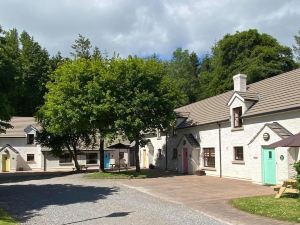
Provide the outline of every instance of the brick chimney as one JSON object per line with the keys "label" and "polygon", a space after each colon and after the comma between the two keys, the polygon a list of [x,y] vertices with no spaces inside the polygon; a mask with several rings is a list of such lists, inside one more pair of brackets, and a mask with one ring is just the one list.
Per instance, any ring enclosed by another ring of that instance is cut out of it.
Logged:
{"label": "brick chimney", "polygon": [[234,91],[242,92],[246,92],[247,91],[246,87],[247,83],[247,75],[243,74],[238,74],[234,76],[233,75],[234,87]]}

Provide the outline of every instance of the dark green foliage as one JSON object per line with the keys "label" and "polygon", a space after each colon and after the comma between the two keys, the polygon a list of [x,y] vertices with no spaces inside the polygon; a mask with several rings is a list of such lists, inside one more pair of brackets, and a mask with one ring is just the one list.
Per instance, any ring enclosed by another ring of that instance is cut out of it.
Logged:
{"label": "dark green foliage", "polygon": [[[78,39],[75,40],[75,43],[71,46],[74,51],[75,52],[71,52],[71,56],[72,56],[75,58],[80,58],[89,59],[91,56],[91,50],[92,46],[90,40],[87,38],[86,38],[80,34],[79,35]],[[94,55],[97,55],[98,52],[96,53],[94,52]],[[98,49],[94,51],[99,51]]]}
{"label": "dark green foliage", "polygon": [[198,76],[200,63],[197,55],[193,52],[191,53],[187,50],[182,50],[180,47],[173,52],[173,56],[170,62],[167,64],[169,77],[176,82],[176,84],[185,95],[185,99],[183,104],[186,104],[194,102],[198,100],[199,92],[199,81]]}
{"label": "dark green foliage", "polygon": [[6,46],[7,46],[7,41],[4,36],[1,27],[0,28],[0,110],[0,133],[2,133],[6,131],[4,130],[10,127],[10,126],[8,122],[10,119],[12,113],[12,109],[8,99],[9,99],[10,95],[10,90],[13,88],[14,84],[14,75],[16,71],[15,65]]}
{"label": "dark green foliage", "polygon": [[201,71],[200,75],[201,99],[207,97],[222,93],[233,88],[232,76],[238,73],[242,73],[247,74],[248,83],[253,83],[272,76],[295,69],[297,66],[293,59],[292,50],[288,47],[280,45],[275,38],[263,33],[260,33],[256,30],[247,30],[249,31],[237,32],[233,35],[227,34],[212,48],[212,55],[209,57],[205,57],[200,70]]}
{"label": "dark green foliage", "polygon": [[[31,116],[36,112],[37,108],[43,104],[43,96],[45,92],[45,85],[48,80],[48,76],[52,69],[56,68],[50,68],[48,52],[44,49],[25,31],[19,35],[16,29],[13,29],[6,32],[4,32],[3,43],[2,47],[7,59],[5,65],[11,72],[6,74],[6,86],[8,94],[5,100],[10,103],[13,115],[22,116]],[[13,82],[7,82],[8,80],[13,80]]]}
{"label": "dark green foliage", "polygon": [[296,162],[295,161],[294,165],[293,165],[297,173],[296,177],[297,183],[297,187],[300,191],[300,161]]}

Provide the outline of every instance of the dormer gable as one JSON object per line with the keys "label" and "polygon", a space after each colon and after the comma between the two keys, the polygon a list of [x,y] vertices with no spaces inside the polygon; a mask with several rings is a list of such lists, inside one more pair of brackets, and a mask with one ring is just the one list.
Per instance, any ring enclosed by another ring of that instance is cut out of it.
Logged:
{"label": "dormer gable", "polygon": [[26,132],[27,144],[35,144],[35,140],[36,134],[38,130],[33,126],[32,125],[28,125],[24,130],[25,134]]}
{"label": "dormer gable", "polygon": [[31,133],[36,134],[37,130],[38,131],[34,126],[30,125],[28,125],[24,130],[25,133],[27,134]]}
{"label": "dormer gable", "polygon": [[240,102],[248,105],[252,105],[259,101],[259,95],[258,93],[250,92],[239,92],[235,91],[229,100],[227,104],[229,106],[234,105],[232,104],[236,101],[240,101]]}

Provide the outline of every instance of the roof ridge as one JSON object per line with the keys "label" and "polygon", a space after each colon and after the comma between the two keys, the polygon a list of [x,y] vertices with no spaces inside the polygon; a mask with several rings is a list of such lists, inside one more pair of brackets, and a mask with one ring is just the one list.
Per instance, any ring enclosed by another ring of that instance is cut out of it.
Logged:
{"label": "roof ridge", "polygon": [[[268,81],[272,80],[270,79],[275,79],[282,76],[286,76],[286,74],[299,70],[300,72],[300,68],[299,68],[292,70],[276,75],[264,79],[247,85],[247,88],[249,88],[254,85],[257,84],[262,83]],[[184,107],[193,105],[194,104],[205,101],[227,93],[232,92],[239,92],[237,91],[232,90],[228,90],[220,94],[212,96],[209,97],[192,103],[185,105],[184,105],[180,107],[175,109],[176,110],[178,110]],[[244,93],[254,93],[259,94],[259,92],[248,91],[248,90]]]}

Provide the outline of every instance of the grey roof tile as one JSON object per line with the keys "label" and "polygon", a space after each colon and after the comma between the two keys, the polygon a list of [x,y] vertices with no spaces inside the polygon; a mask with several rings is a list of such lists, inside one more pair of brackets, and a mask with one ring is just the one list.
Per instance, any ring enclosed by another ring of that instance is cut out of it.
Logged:
{"label": "grey roof tile", "polygon": [[[247,92],[238,92],[241,96],[246,98],[249,100],[253,100],[258,101],[242,116],[247,117],[283,110],[287,110],[295,108],[300,108],[300,69],[296,69],[255,83],[247,85]],[[227,104],[234,92],[233,91],[229,91],[222,94],[205,99],[179,108],[175,109],[175,113],[188,115],[187,120],[180,124],[178,128],[182,128],[191,126],[200,125],[229,120],[230,113]]]}

